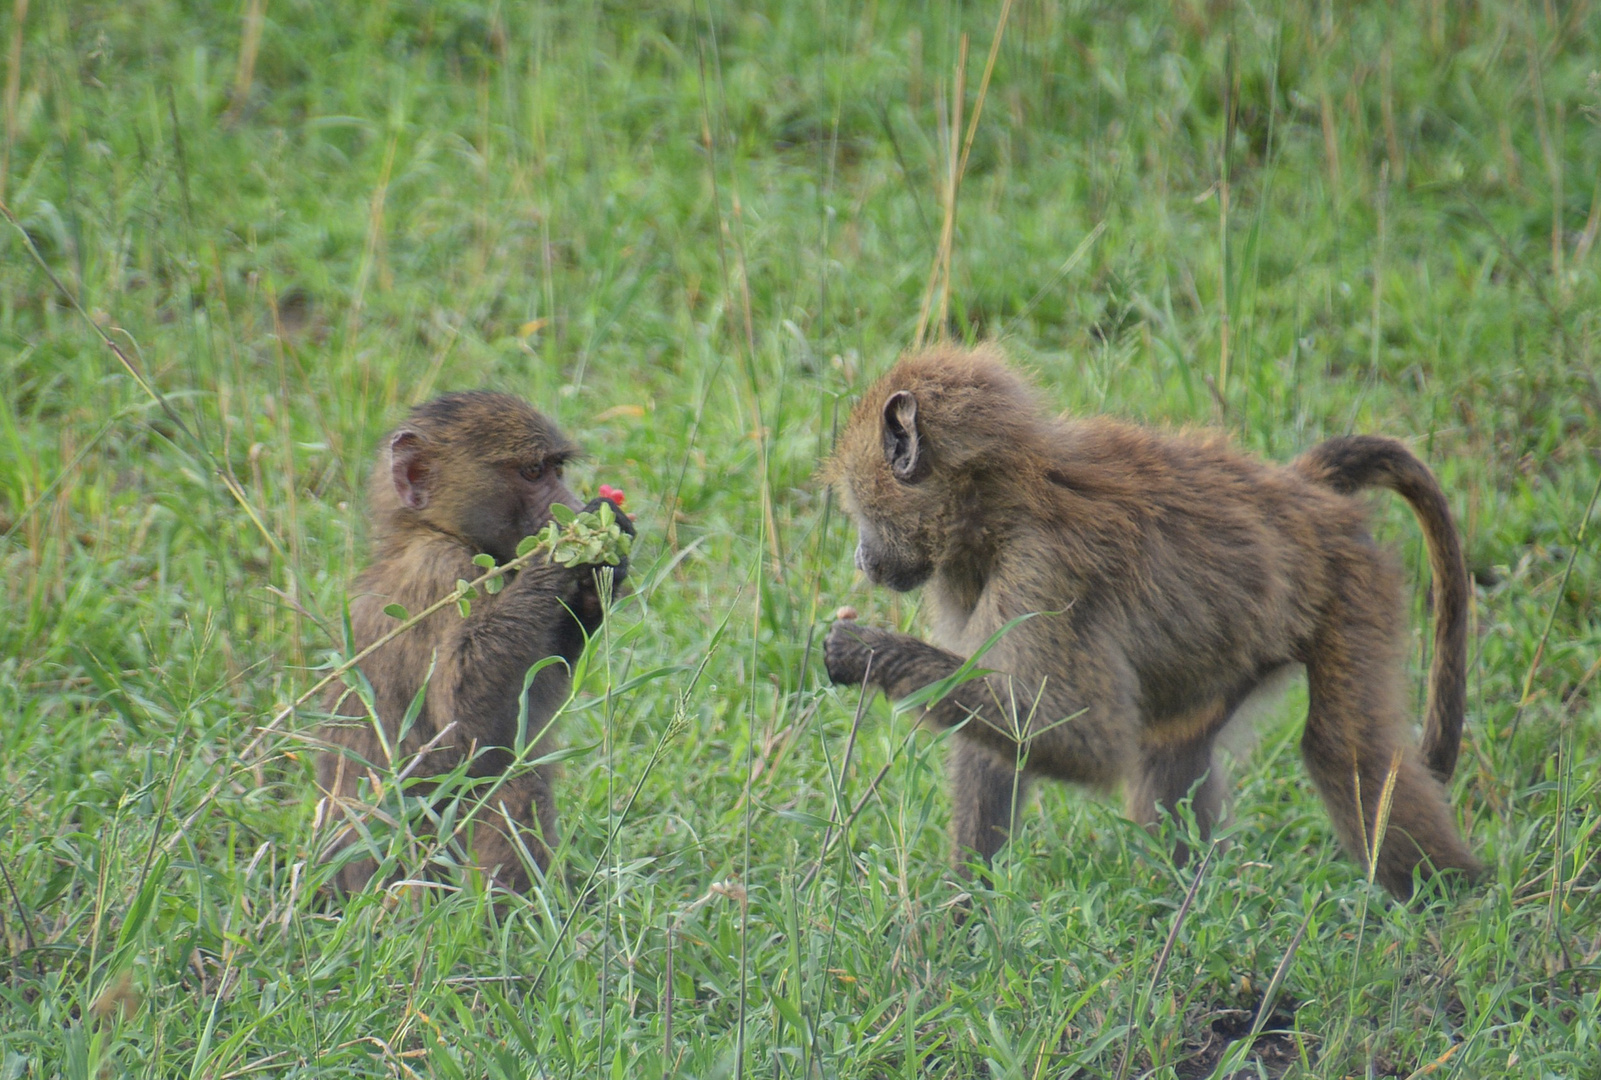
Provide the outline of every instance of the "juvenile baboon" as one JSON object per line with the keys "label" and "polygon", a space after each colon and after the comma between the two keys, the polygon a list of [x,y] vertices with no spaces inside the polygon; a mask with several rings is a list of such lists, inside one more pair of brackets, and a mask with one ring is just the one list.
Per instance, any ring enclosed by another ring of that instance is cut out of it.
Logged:
{"label": "juvenile baboon", "polygon": [[[977,663],[992,673],[966,683],[926,710],[925,720],[957,731],[948,761],[956,858],[994,856],[1010,830],[1018,793],[1036,776],[1125,789],[1129,815],[1148,824],[1188,795],[1203,832],[1220,813],[1223,783],[1213,759],[1213,741],[1247,698],[1304,664],[1311,694],[1302,754],[1344,844],[1363,864],[1392,762],[1400,755],[1388,825],[1375,867],[1377,880],[1399,898],[1411,895],[1414,872],[1478,871],[1456,830],[1442,785],[1454,769],[1463,721],[1468,580],[1446,500],[1431,473],[1397,441],[1361,436],[1329,440],[1285,467],[1247,459],[1214,438],[1158,434],[1105,418],[1054,419],[1041,412],[1030,388],[993,350],[940,347],[904,358],[861,399],[824,470],[860,529],[856,563],[872,581],[905,591],[923,584],[937,647],[906,635],[838,619],[825,640],[826,671],[839,684],[869,683],[898,699],[949,675],[1009,621],[1025,615]],[[1407,498],[1423,527],[1433,576],[1436,625],[1421,753],[1407,731],[1401,677],[1404,641],[1400,577],[1394,561],[1370,536],[1365,509],[1350,493],[1366,487],[1387,487]]]}
{"label": "juvenile baboon", "polygon": [[[383,608],[394,603],[416,613],[483,572],[471,559],[484,552],[502,564],[514,557],[518,542],[542,529],[555,502],[577,509],[579,501],[562,480],[563,465],[579,451],[548,419],[514,396],[485,392],[447,394],[413,409],[404,424],[384,440],[369,481],[373,560],[356,581],[350,609],[354,648],[362,650],[398,624]],[[412,776],[437,776],[469,757],[468,776],[495,780],[512,764],[524,675],[544,657],[574,661],[603,618],[603,571],[592,565],[569,567],[537,560],[516,571],[499,592],[475,598],[465,619],[453,605],[435,613],[361,662],[387,742],[394,746],[408,708],[427,678],[421,709],[396,750],[398,761],[435,742],[412,771]],[[529,885],[522,849],[544,870],[557,837],[551,766],[543,765],[506,777],[473,823],[472,856],[497,885],[521,892]],[[340,689],[329,697],[329,710],[344,718],[326,724],[321,736],[332,746],[318,761],[318,780],[330,818],[344,827],[328,857],[359,841],[363,778],[386,758],[383,746],[358,696]],[[565,664],[549,664],[538,672],[527,691],[526,738],[545,733],[528,759],[548,753],[548,722],[570,690]],[[346,892],[361,889],[376,869],[373,860],[359,857],[340,869],[335,885]],[[626,562],[611,569],[614,583],[626,575]],[[617,514],[618,525],[632,534],[627,516]]]}

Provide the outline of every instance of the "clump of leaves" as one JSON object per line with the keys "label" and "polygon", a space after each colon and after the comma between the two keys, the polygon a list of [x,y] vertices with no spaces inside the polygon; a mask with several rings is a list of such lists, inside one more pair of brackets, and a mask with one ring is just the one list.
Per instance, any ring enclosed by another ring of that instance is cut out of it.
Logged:
{"label": "clump of leaves", "polygon": [[[520,540],[514,561],[498,567],[492,555],[484,553],[473,556],[473,563],[489,572],[472,582],[459,578],[453,596],[462,617],[468,617],[479,584],[492,596],[505,586],[503,574],[524,564],[543,550],[547,562],[558,562],[567,567],[582,565],[617,565],[630,553],[633,537],[619,527],[616,512],[611,504],[603,502],[593,511],[577,512],[562,504],[552,504],[552,520],[538,533]],[[396,618],[409,618],[403,606],[392,604],[383,610]]]}
{"label": "clump of leaves", "polygon": [[603,500],[594,511],[577,512],[564,505],[556,504],[551,507],[552,521],[537,535],[525,538],[518,546],[517,553],[520,557],[540,547],[548,551],[548,560],[570,567],[580,565],[618,565],[630,552],[633,537],[620,528],[614,507]]}

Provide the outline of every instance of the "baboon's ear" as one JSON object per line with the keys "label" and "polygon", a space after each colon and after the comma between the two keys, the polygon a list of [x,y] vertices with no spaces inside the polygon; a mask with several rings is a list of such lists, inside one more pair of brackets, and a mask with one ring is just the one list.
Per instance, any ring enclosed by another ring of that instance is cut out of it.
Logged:
{"label": "baboon's ear", "polygon": [[902,390],[893,394],[886,400],[883,411],[883,446],[886,460],[894,477],[904,483],[914,483],[924,478],[929,472],[927,457],[921,444],[917,423],[917,400],[911,392]]}
{"label": "baboon's ear", "polygon": [[426,485],[429,469],[426,460],[426,441],[420,433],[409,429],[402,429],[393,436],[390,444],[391,474],[397,495],[402,505],[415,510],[423,509],[429,503]]}

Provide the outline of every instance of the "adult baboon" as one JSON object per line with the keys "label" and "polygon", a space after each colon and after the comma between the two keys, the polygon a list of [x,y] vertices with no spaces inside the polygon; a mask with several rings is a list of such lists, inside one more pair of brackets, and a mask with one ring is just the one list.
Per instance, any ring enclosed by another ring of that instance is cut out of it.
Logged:
{"label": "adult baboon", "polygon": [[[1104,418],[1056,419],[1042,413],[1029,386],[991,349],[936,348],[903,358],[859,402],[825,471],[860,529],[855,561],[871,580],[901,591],[923,585],[937,646],[891,631],[836,620],[825,642],[826,669],[836,684],[869,683],[898,699],[949,675],[1007,622],[1025,614],[978,663],[992,673],[961,685],[925,713],[939,727],[963,725],[952,741],[949,763],[956,859],[990,858],[1005,841],[1015,811],[1013,794],[1036,776],[1125,788],[1130,816],[1147,823],[1191,793],[1199,828],[1207,830],[1220,812],[1223,784],[1213,760],[1213,741],[1246,699],[1294,665],[1305,665],[1311,694],[1302,754],[1344,844],[1365,865],[1393,762],[1393,800],[1374,871],[1396,897],[1410,896],[1415,871],[1478,870],[1454,825],[1442,785],[1454,769],[1463,721],[1468,580],[1445,498],[1430,472],[1397,441],[1371,437],[1331,439],[1285,467],[1250,460],[1213,438],[1159,434]],[[1436,626],[1421,754],[1407,731],[1401,677],[1404,642],[1400,578],[1393,559],[1371,539],[1364,507],[1349,494],[1363,487],[1386,487],[1406,497],[1423,526],[1434,580]]]}
{"label": "adult baboon", "polygon": [[[357,842],[367,807],[361,789],[371,765],[383,765],[386,740],[401,759],[428,748],[411,775],[436,776],[469,759],[467,775],[501,783],[474,821],[471,854],[495,884],[521,892],[529,883],[523,851],[543,870],[557,839],[551,765],[511,772],[525,673],[544,657],[574,661],[604,617],[604,575],[619,583],[628,567],[546,565],[537,560],[517,570],[498,593],[475,598],[465,619],[453,605],[432,615],[361,662],[385,741],[355,693],[331,692],[328,708],[341,718],[326,725],[321,736],[332,746],[320,756],[317,772],[329,817],[343,826],[327,857]],[[562,479],[563,465],[579,451],[549,420],[515,396],[485,392],[447,394],[412,410],[405,423],[384,440],[368,485],[374,558],[356,582],[350,613],[355,649],[366,648],[397,624],[384,608],[395,603],[415,613],[482,573],[472,557],[485,552],[503,564],[514,557],[518,543],[548,523],[552,504],[579,505]],[[548,752],[548,722],[569,692],[567,664],[550,664],[539,671],[527,690],[526,738],[540,737],[529,758]],[[372,858],[356,858],[340,869],[335,885],[346,892],[361,889],[376,869]],[[401,723],[426,678],[427,690],[414,721],[401,738]],[[633,532],[626,515],[616,515],[621,528]]]}

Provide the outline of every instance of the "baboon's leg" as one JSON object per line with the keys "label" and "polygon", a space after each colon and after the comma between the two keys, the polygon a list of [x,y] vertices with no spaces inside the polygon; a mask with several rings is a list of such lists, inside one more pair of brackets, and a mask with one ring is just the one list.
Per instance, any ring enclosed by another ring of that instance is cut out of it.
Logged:
{"label": "baboon's leg", "polygon": [[1373,844],[1377,816],[1392,766],[1399,756],[1388,822],[1373,874],[1395,897],[1410,897],[1414,870],[1420,868],[1425,879],[1444,869],[1476,874],[1480,866],[1459,837],[1443,787],[1429,774],[1404,731],[1404,715],[1399,700],[1400,664],[1395,614],[1383,600],[1349,593],[1329,611],[1307,662],[1310,708],[1302,745],[1303,757],[1347,850],[1366,868]]}
{"label": "baboon's leg", "polygon": [[1023,804],[1027,785],[1026,774],[959,733],[952,738],[947,757],[947,770],[952,802],[953,857],[959,875],[968,876],[967,864],[976,858],[988,864],[1007,841]]}
{"label": "baboon's leg", "polygon": [[[1158,823],[1161,809],[1178,818],[1180,800],[1190,797],[1199,837],[1204,840],[1210,837],[1212,827],[1221,815],[1225,790],[1223,779],[1213,753],[1214,736],[1209,733],[1187,739],[1160,743],[1153,741],[1141,747],[1135,774],[1128,780],[1126,790],[1126,811],[1132,819],[1152,828]],[[1189,858],[1188,846],[1181,841],[1175,851],[1175,861],[1182,866]]]}
{"label": "baboon's leg", "polygon": [[[531,855],[541,874],[549,867],[552,851],[558,842],[556,813],[551,784],[551,767],[544,766],[504,781],[475,817],[472,849],[475,862],[490,875],[493,884],[520,893],[527,891],[531,882],[526,858]],[[514,837],[507,821],[516,829]]]}

